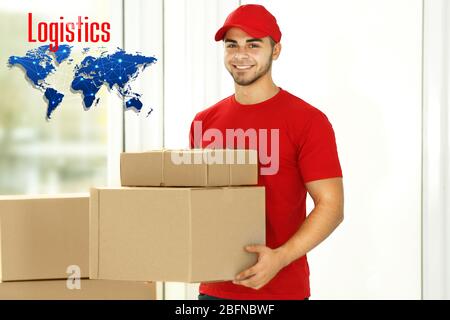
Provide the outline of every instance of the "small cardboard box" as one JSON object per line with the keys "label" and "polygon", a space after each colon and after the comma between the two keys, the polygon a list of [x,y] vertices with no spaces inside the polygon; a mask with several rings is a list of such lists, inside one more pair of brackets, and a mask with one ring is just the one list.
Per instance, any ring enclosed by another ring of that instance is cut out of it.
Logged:
{"label": "small cardboard box", "polygon": [[79,285],[71,280],[50,280],[5,282],[0,284],[0,300],[156,300],[156,284],[152,282],[147,283],[143,282],[117,281],[79,279]]}
{"label": "small cardboard box", "polygon": [[258,255],[244,251],[245,246],[251,244],[265,244],[265,187],[180,188],[155,187],[123,188],[114,189],[100,188],[91,188],[90,219],[90,279],[97,279],[147,281],[160,281],[193,282],[231,280],[240,272],[256,263]]}
{"label": "small cardboard box", "polygon": [[89,194],[46,195],[32,196],[0,196],[0,282],[10,281],[46,279],[64,279],[68,276],[67,271],[69,266],[76,265],[80,273],[78,277],[88,277],[89,257]]}
{"label": "small cardboard box", "polygon": [[257,150],[209,149],[191,149],[189,150],[159,150],[136,153],[122,153],[120,158],[121,182],[122,186],[211,186],[256,185],[258,182],[258,173]]}

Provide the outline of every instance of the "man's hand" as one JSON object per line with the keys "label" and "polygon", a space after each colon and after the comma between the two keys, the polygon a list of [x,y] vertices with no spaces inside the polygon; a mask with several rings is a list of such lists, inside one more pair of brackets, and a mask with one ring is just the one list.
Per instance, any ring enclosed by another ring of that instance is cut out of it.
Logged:
{"label": "man's hand", "polygon": [[235,284],[241,285],[258,290],[265,285],[285,266],[282,252],[276,249],[272,249],[263,245],[251,245],[245,247],[246,251],[259,254],[257,263],[248,269],[238,274],[233,282]]}
{"label": "man's hand", "polygon": [[315,206],[314,208],[296,232],[288,241],[281,246],[274,249],[269,248],[263,245],[255,245],[246,247],[247,252],[259,253],[258,262],[252,267],[242,272],[238,275],[233,283],[243,285],[255,289],[259,289],[265,285],[284,267],[303,256],[329,236],[334,229],[343,221],[343,201],[344,203],[342,177],[311,181],[306,184],[307,189],[314,201]]}

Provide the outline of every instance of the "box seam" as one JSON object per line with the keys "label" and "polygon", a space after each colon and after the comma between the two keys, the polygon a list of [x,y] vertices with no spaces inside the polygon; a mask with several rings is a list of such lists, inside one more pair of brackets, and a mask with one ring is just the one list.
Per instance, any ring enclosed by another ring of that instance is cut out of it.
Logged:
{"label": "box seam", "polygon": [[232,184],[232,165],[228,163],[227,165],[228,171],[228,186],[231,186]]}
{"label": "box seam", "polygon": [[121,152],[119,162],[119,168],[120,176],[121,186],[125,186],[123,176],[123,156]]}
{"label": "box seam", "polygon": [[96,205],[97,213],[97,257],[97,278],[100,278],[100,190],[97,190],[97,207]]}
{"label": "box seam", "polygon": [[[90,211],[89,224],[89,278],[98,279],[99,277],[100,249],[99,247],[100,243],[100,239],[99,232],[100,234],[99,211],[99,202],[100,190],[96,188],[91,188],[91,193],[89,211]],[[98,225],[92,226],[94,219]]]}
{"label": "box seam", "polygon": [[212,185],[210,183],[210,169],[209,165],[210,166],[209,162],[208,153],[206,156],[207,158],[207,162],[206,160],[205,167],[206,167],[205,170],[206,171],[205,176],[204,186],[208,186]]}
{"label": "box seam", "polygon": [[167,152],[166,148],[165,150],[164,148],[161,153],[161,173],[160,182],[160,186],[163,187],[165,186],[165,167],[165,156]]}
{"label": "box seam", "polygon": [[188,256],[188,282],[192,282],[193,278],[192,271],[192,265],[193,261],[192,257],[193,253],[192,244],[192,199],[193,193],[191,189],[189,190],[188,205]]}

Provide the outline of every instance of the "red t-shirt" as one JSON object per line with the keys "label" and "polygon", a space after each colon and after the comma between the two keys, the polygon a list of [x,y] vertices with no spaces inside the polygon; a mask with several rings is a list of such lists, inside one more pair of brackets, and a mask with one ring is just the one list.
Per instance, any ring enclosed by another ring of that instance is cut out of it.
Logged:
{"label": "red t-shirt", "polygon": [[[342,176],[333,128],[324,113],[299,98],[280,88],[279,92],[270,99],[257,104],[245,105],[238,103],[233,95],[198,113],[191,124],[190,139],[190,148],[243,148],[237,145],[239,139],[228,132],[227,140],[227,129],[242,129],[240,133],[247,132],[247,137],[256,136],[259,164],[258,185],[265,186],[266,194],[266,246],[276,248],[288,241],[306,218],[306,182],[322,179]],[[234,284],[230,281],[200,284],[200,293],[228,299],[303,299],[310,296],[309,275],[309,267],[306,255],[285,267],[268,283],[258,290]],[[254,149],[255,145],[251,143],[252,138],[245,138],[245,149]],[[202,121],[196,123],[197,127],[201,122],[201,130],[194,130],[194,121]],[[217,138],[217,132],[222,133],[222,138]]]}

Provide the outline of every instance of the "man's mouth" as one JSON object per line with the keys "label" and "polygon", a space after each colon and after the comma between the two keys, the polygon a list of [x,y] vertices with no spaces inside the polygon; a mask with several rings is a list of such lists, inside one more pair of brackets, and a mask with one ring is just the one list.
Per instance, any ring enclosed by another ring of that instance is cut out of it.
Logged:
{"label": "man's mouth", "polygon": [[247,70],[253,67],[253,65],[233,65],[234,68],[238,70]]}

